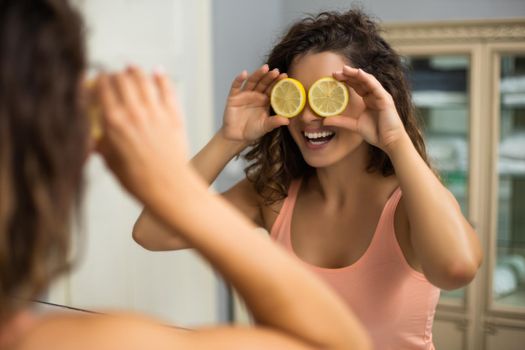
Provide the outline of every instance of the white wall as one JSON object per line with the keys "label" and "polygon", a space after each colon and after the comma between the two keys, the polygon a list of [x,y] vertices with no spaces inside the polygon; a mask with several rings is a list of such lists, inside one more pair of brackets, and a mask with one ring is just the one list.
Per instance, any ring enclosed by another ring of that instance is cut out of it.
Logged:
{"label": "white wall", "polygon": [[498,18],[512,18],[525,17],[525,0],[394,0],[364,0],[359,2],[344,0],[282,0],[284,14],[283,18],[287,23],[299,17],[304,13],[314,13],[328,9],[347,9],[352,3],[361,4],[367,12],[384,21],[430,21]]}
{"label": "white wall", "polygon": [[[121,309],[141,311],[161,318],[167,322],[185,326],[214,323],[218,320],[217,279],[212,270],[197,256],[191,252],[155,253],[147,252],[136,244],[131,237],[132,226],[142,207],[122,190],[111,174],[106,170],[100,158],[95,156],[89,162],[87,169],[87,189],[85,194],[83,223],[84,231],[80,236],[77,268],[69,278],[56,285],[50,293],[50,301],[87,309]],[[87,22],[89,61],[113,69],[119,69],[130,63],[135,63],[148,70],[160,65],[176,83],[178,95],[185,113],[191,148],[196,151],[210,137],[213,126],[210,23],[211,9],[210,0],[185,1],[179,0],[86,0],[78,2]]]}
{"label": "white wall", "polygon": [[[281,33],[282,20],[282,0],[212,0],[213,56],[214,96],[215,130],[220,127],[225,103],[233,78],[245,69],[250,72],[257,68],[264,63],[264,57]],[[233,161],[228,166],[215,184],[218,190],[222,191],[228,188],[241,178],[243,165],[241,161]]]}

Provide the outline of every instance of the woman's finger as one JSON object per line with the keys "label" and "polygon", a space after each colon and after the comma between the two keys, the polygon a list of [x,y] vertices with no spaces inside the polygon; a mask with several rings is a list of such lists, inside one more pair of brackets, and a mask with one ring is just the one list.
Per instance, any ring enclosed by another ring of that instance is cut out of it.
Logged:
{"label": "woman's finger", "polygon": [[130,72],[127,71],[114,75],[113,79],[115,83],[117,93],[123,105],[130,114],[130,116],[136,118],[141,115],[140,111],[143,110],[144,106],[141,100],[140,94],[136,83],[131,76]]}
{"label": "woman's finger", "polygon": [[261,107],[269,105],[269,96],[253,91],[246,91],[242,93],[229,98],[229,105],[232,107]]}
{"label": "woman's finger", "polygon": [[243,90],[246,91],[254,90],[254,89],[261,79],[269,70],[267,63],[260,68],[258,69],[249,76],[244,86]]}
{"label": "woman's finger", "polygon": [[179,106],[177,102],[174,89],[167,76],[161,72],[157,71],[154,75],[154,80],[156,85],[159,92],[160,100],[162,104],[172,112],[173,117],[177,118],[178,121],[181,121],[181,115]]}
{"label": "woman's finger", "polygon": [[357,69],[349,66],[344,66],[342,72],[343,75],[348,78],[348,82],[352,87],[355,83],[355,88],[358,93],[362,96],[372,94],[380,98],[385,97],[388,93],[383,87],[379,81],[371,74],[367,73],[361,69]]}
{"label": "woman's finger", "polygon": [[247,71],[243,70],[233,81],[231,87],[229,95],[233,96],[237,94],[241,91],[242,87],[242,86],[248,75]]}
{"label": "woman's finger", "polygon": [[361,97],[365,96],[370,93],[369,87],[364,84],[359,79],[358,81],[357,76],[349,75],[351,74],[346,74],[342,71],[338,71],[340,72],[334,72],[333,75],[334,78],[339,81],[345,83],[355,90]]}
{"label": "woman's finger", "polygon": [[279,75],[279,70],[275,68],[275,69],[272,70],[266,73],[260,80],[255,87],[254,90],[255,91],[263,93],[275,80]]}
{"label": "woman's finger", "polygon": [[288,125],[290,122],[290,120],[291,119],[276,115],[265,119],[264,126],[265,132],[269,132],[278,127]]}
{"label": "woman's finger", "polygon": [[264,92],[267,96],[270,96],[273,88],[277,82],[288,77],[286,73],[281,73],[274,79],[272,83],[268,86]]}
{"label": "woman's finger", "polygon": [[154,85],[152,82],[140,68],[134,66],[130,66],[127,70],[131,76],[134,81],[138,91],[138,94],[141,100],[141,102],[149,106],[152,106],[158,103],[159,97]]}
{"label": "woman's finger", "polygon": [[121,105],[117,93],[109,75],[104,73],[99,76],[96,83],[96,89],[98,98],[100,101],[102,109],[102,115],[104,123],[114,124],[119,122],[122,118],[122,114],[120,113]]}

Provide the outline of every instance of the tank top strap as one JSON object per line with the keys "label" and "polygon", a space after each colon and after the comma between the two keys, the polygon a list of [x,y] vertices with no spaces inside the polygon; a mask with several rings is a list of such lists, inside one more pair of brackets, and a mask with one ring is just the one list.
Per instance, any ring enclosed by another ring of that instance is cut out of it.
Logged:
{"label": "tank top strap", "polygon": [[271,229],[270,233],[271,237],[276,239],[287,231],[286,227],[289,227],[291,220],[294,208],[302,182],[302,178],[298,178],[300,179],[292,180],[288,189],[287,197],[284,199],[283,204],[275,221]]}
{"label": "tank top strap", "polygon": [[395,229],[395,215],[397,207],[402,196],[402,190],[398,187],[392,194],[386,204],[375,234],[377,238],[373,249],[374,253],[372,255],[379,259],[390,259],[391,263],[395,263],[401,268],[417,279],[429,283],[423,273],[416,270],[410,266],[399,243]]}
{"label": "tank top strap", "polygon": [[296,202],[301,185],[302,181],[302,178],[300,178],[292,181],[288,190],[288,194],[283,205],[283,209],[282,207],[281,212],[284,210],[284,212],[289,213],[287,212],[292,212]]}
{"label": "tank top strap", "polygon": [[386,203],[385,206],[383,216],[385,217],[383,218],[387,223],[389,222],[393,223],[397,207],[402,196],[402,192],[400,187],[397,187],[392,193]]}
{"label": "tank top strap", "polygon": [[366,254],[379,257],[387,255],[397,248],[392,245],[398,245],[394,227],[394,219],[397,206],[402,196],[402,192],[399,186],[392,193],[386,202],[384,206],[378,222],[371,242]]}

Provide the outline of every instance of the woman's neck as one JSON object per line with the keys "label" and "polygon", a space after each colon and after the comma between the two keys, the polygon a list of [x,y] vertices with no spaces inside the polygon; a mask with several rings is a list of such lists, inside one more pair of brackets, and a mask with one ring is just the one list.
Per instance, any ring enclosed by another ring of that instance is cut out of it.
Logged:
{"label": "woman's neck", "polygon": [[354,152],[335,164],[328,167],[317,168],[313,176],[309,179],[308,184],[311,190],[318,191],[322,199],[326,205],[338,207],[340,208],[355,201],[358,202],[371,195],[377,190],[379,190],[380,184],[385,182],[386,178],[377,172],[371,172],[367,171],[368,157],[368,151],[366,148],[366,152]]}

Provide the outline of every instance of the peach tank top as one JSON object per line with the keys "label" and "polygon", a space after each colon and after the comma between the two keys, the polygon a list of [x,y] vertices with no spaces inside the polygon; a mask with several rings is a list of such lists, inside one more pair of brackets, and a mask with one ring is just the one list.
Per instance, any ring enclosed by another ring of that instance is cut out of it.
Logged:
{"label": "peach tank top", "polygon": [[[349,306],[364,325],[371,335],[376,350],[433,350],[432,335],[432,325],[440,290],[428,282],[424,275],[409,266],[398,243],[394,230],[394,214],[402,193],[399,187],[390,197],[384,207],[371,242],[362,257],[352,265],[340,268],[324,268],[312,265],[301,260],[311,270],[332,286]],[[271,237],[295,256],[291,241],[291,224],[294,207],[301,184],[300,179],[292,182],[281,210],[271,230]]]}

